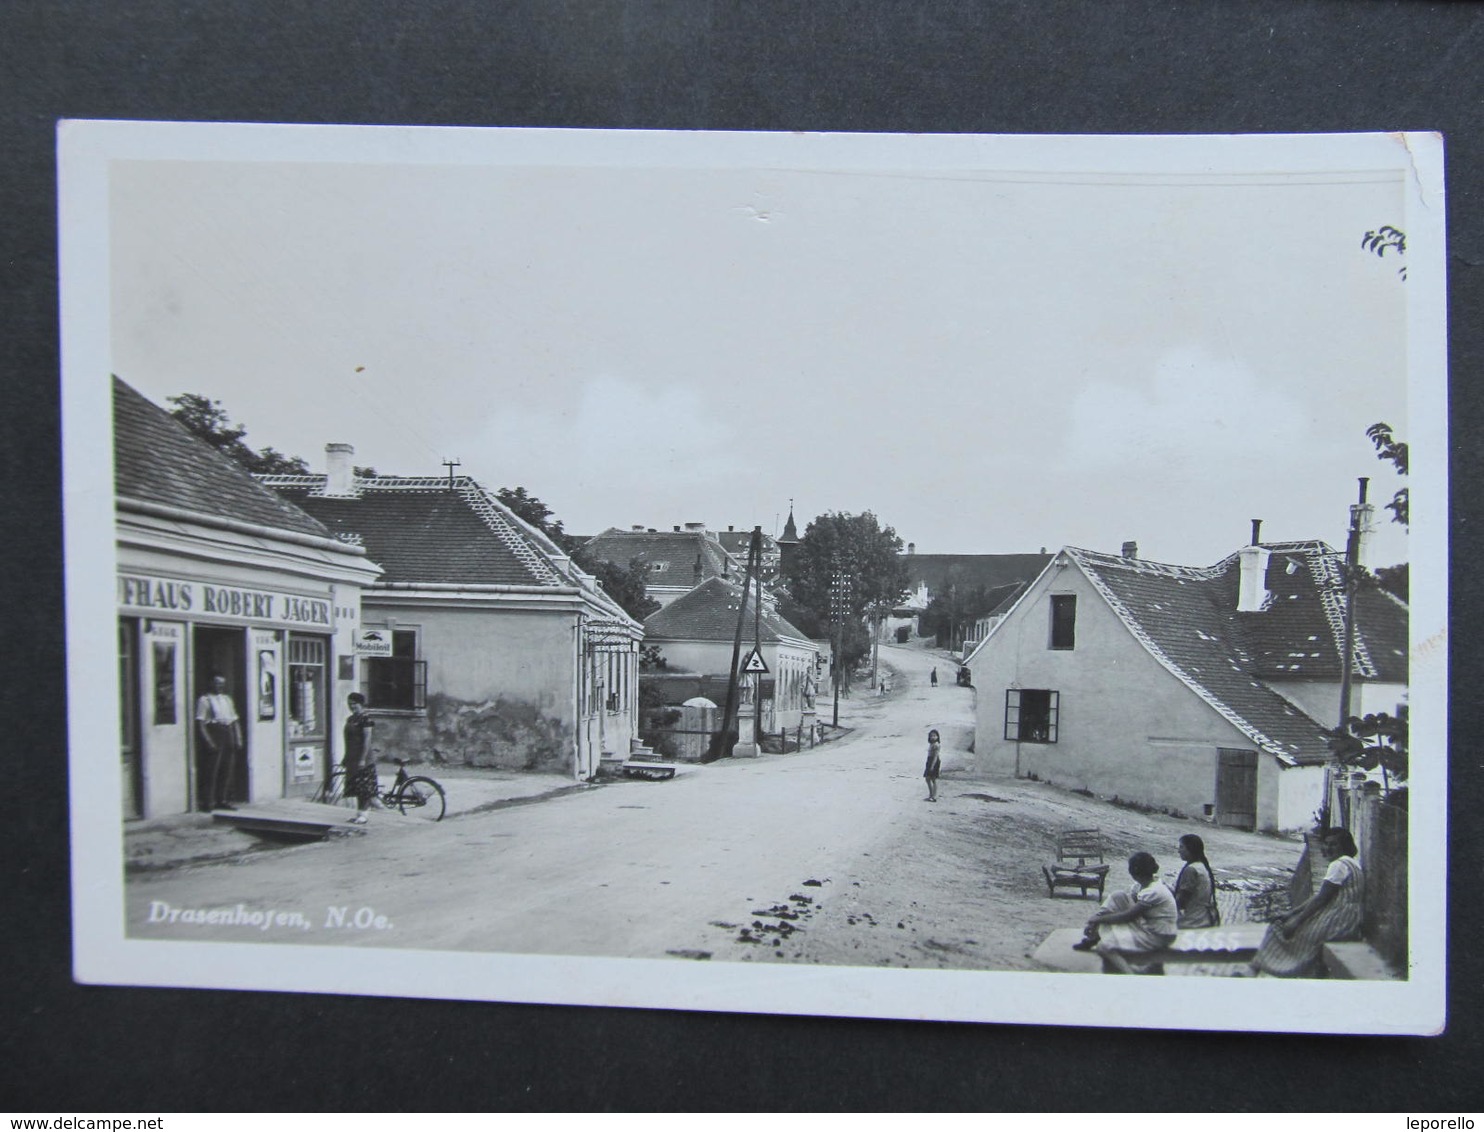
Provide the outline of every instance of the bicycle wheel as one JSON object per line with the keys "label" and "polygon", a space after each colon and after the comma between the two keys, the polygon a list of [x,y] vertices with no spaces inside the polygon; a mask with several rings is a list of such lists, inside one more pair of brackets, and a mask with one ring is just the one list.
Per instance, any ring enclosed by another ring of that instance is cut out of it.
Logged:
{"label": "bicycle wheel", "polygon": [[406,780],[396,793],[395,802],[401,813],[436,822],[442,819],[446,811],[446,799],[442,786],[428,777],[414,777]]}
{"label": "bicycle wheel", "polygon": [[330,776],[320,787],[312,799],[322,804],[342,806],[348,803],[354,805],[354,799],[347,799],[345,792],[346,777],[343,767],[336,766],[332,770]]}

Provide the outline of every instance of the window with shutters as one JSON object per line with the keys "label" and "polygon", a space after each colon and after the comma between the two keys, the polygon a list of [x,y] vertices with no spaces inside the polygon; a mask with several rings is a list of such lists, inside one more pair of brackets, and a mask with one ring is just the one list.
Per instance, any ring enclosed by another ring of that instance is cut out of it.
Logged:
{"label": "window with shutters", "polygon": [[1013,688],[1006,691],[1005,726],[1004,738],[1011,741],[1046,743],[1057,743],[1059,720],[1059,692],[1054,690]]}

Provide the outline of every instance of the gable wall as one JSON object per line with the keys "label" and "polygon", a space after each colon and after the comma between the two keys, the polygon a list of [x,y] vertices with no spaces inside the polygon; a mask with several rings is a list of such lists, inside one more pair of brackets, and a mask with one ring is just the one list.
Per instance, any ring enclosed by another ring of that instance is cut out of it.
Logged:
{"label": "gable wall", "polygon": [[[1074,565],[1044,574],[972,661],[977,698],[975,752],[976,768],[992,774],[1031,776],[1063,786],[1199,816],[1215,799],[1217,747],[1252,750],[1257,746],[1148,654]],[[1008,741],[1004,739],[1006,690],[1014,686],[1060,692],[1059,737],[1055,744]],[[1258,755],[1258,828],[1279,828],[1279,767],[1272,755]],[[1071,650],[1050,650],[1050,594],[1072,593],[1077,596],[1076,647]]]}

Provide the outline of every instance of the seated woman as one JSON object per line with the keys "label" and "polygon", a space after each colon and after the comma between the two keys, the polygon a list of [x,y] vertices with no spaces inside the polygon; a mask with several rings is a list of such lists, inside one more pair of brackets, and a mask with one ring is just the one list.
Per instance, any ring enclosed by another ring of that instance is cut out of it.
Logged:
{"label": "seated woman", "polygon": [[1178,912],[1177,928],[1190,929],[1219,926],[1220,918],[1216,902],[1214,876],[1205,854],[1203,839],[1196,834],[1185,834],[1178,840],[1178,852],[1184,863],[1174,885],[1174,896]]}
{"label": "seated woman", "polygon": [[1359,938],[1363,912],[1364,876],[1358,858],[1358,849],[1351,835],[1343,829],[1329,829],[1322,835],[1321,844],[1331,862],[1319,889],[1306,901],[1271,923],[1261,946],[1251,965],[1254,973],[1285,977],[1311,976],[1322,972],[1321,953],[1324,943]]}
{"label": "seated woman", "polygon": [[1139,959],[1173,944],[1176,934],[1177,909],[1173,894],[1159,878],[1159,867],[1155,858],[1147,852],[1137,852],[1128,859],[1128,870],[1135,883],[1129,890],[1111,895],[1087,922],[1083,940],[1073,946],[1078,950],[1096,950],[1102,959],[1105,973],[1140,974],[1163,974],[1162,964]]}

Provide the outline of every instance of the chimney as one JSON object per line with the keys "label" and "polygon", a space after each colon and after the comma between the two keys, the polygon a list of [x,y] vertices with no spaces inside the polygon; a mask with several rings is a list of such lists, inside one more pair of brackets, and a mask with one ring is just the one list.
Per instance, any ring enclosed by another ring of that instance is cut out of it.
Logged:
{"label": "chimney", "polygon": [[1368,567],[1370,538],[1375,529],[1373,520],[1375,507],[1367,501],[1368,487],[1368,478],[1360,478],[1359,483],[1358,503],[1351,506],[1351,538],[1354,543],[1354,562],[1361,567]]}
{"label": "chimney", "polygon": [[915,554],[915,542],[909,542],[907,546],[907,554],[910,556]]}
{"label": "chimney", "polygon": [[355,497],[355,490],[353,460],[354,450],[353,445],[346,443],[328,443],[325,449],[326,454],[327,478],[323,493],[325,497],[340,498]]}
{"label": "chimney", "polygon": [[1251,519],[1251,535],[1250,544],[1256,547],[1260,542],[1260,531],[1262,523],[1262,519]]}
{"label": "chimney", "polygon": [[727,529],[729,533],[733,533],[735,529],[733,525],[729,524]]}
{"label": "chimney", "polygon": [[1136,541],[1129,540],[1122,543],[1121,556],[1130,559],[1138,559],[1138,545]]}
{"label": "chimney", "polygon": [[645,529],[643,525],[635,524],[637,525],[631,525],[631,532],[643,532]]}
{"label": "chimney", "polygon": [[680,525],[673,525],[672,529],[674,533],[680,533],[681,529]]}
{"label": "chimney", "polygon": [[1239,563],[1239,582],[1237,612],[1257,612],[1262,610],[1269,596],[1266,584],[1266,575],[1270,551],[1257,545],[1250,545],[1238,551]]}

